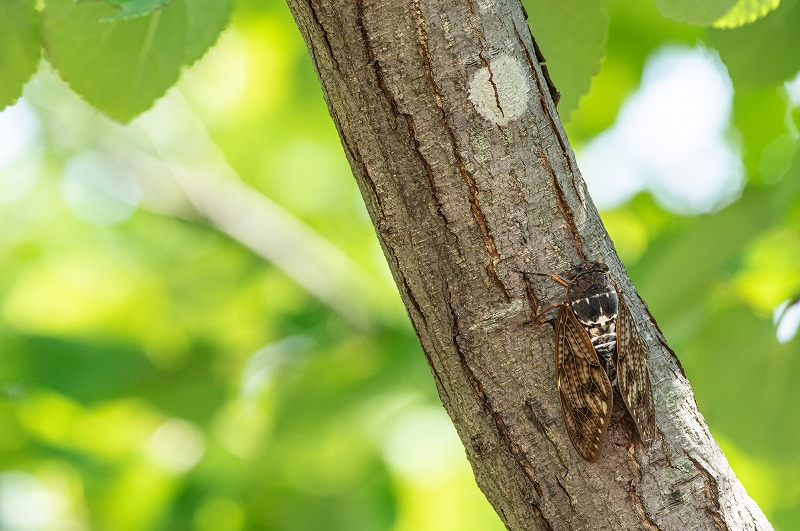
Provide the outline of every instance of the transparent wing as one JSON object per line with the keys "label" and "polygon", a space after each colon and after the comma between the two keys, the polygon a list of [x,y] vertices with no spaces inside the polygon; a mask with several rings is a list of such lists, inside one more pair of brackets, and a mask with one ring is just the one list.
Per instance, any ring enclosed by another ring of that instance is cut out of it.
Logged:
{"label": "transparent wing", "polygon": [[588,334],[578,321],[570,305],[566,303],[561,306],[557,321],[556,346],[556,360],[557,382],[566,427],[574,446],[583,457],[590,461],[596,459],[599,454],[611,414],[613,397],[611,384],[592,345]]}
{"label": "transparent wing", "polygon": [[619,390],[626,407],[635,423],[641,439],[646,443],[651,441],[655,437],[656,425],[656,419],[650,379],[646,361],[646,348],[636,329],[632,316],[620,293],[619,295],[619,308],[616,326],[617,338],[617,374]]}

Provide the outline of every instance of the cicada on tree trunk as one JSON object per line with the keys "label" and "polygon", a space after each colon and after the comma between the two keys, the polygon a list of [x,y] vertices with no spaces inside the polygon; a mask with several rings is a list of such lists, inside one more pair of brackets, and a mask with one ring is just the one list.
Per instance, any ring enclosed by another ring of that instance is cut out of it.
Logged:
{"label": "cicada on tree trunk", "polygon": [[646,361],[647,349],[637,331],[631,314],[616,283],[611,276],[607,264],[587,261],[577,266],[572,274],[566,279],[554,274],[534,273],[552,279],[567,289],[566,299],[542,313],[559,306],[556,327],[556,340],[555,355],[557,383],[565,424],[573,444],[582,457],[590,461],[598,458],[611,416],[615,385],[633,421],[642,441],[647,444],[655,438],[656,420],[651,385]]}

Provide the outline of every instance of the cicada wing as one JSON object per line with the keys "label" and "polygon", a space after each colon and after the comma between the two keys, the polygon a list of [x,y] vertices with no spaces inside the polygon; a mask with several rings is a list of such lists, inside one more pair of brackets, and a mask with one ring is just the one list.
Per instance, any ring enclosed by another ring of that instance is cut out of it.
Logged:
{"label": "cicada wing", "polygon": [[599,455],[612,411],[613,395],[611,384],[586,331],[578,321],[568,302],[561,306],[557,321],[556,346],[556,362],[557,382],[566,427],[575,448],[587,460],[592,461]]}
{"label": "cicada wing", "polygon": [[616,325],[617,341],[617,371],[618,387],[624,403],[632,418],[643,442],[647,443],[654,439],[656,430],[656,418],[651,385],[647,363],[647,349],[636,328],[631,314],[620,293],[619,296],[619,307]]}

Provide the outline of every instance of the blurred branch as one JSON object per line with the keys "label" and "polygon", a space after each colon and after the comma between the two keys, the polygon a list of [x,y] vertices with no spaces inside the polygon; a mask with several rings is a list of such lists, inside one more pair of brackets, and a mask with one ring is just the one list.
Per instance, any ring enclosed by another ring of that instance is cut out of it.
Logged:
{"label": "blurred branch", "polygon": [[173,215],[205,218],[216,228],[282,270],[308,292],[355,326],[363,329],[374,325],[382,318],[380,306],[375,300],[376,280],[338,248],[288,211],[245,183],[227,163],[203,126],[191,112],[180,96],[173,94],[168,102],[137,121],[145,137],[127,143],[123,149],[129,151],[139,144],[138,152],[128,162],[136,166],[145,192],[145,203],[154,210]]}
{"label": "blurred branch", "polygon": [[365,280],[369,276],[340,250],[287,211],[244,183],[209,174],[199,168],[176,164],[168,164],[173,176],[199,214],[205,217],[218,229],[281,269],[312,295],[357,327],[364,328],[374,324],[376,316],[371,310],[373,306],[368,295],[370,288]]}

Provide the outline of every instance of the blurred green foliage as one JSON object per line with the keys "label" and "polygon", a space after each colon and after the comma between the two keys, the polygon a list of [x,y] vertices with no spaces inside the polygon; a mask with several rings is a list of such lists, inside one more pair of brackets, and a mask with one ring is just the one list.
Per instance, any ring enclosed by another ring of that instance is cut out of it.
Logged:
{"label": "blurred green foliage", "polygon": [[[391,279],[329,116],[304,44],[284,4],[240,1],[218,43],[149,111],[124,127],[95,112],[77,96],[122,121],[149,107],[212,42],[228,15],[225,1],[207,13],[199,0],[180,1],[208,15],[199,25],[152,36],[168,40],[139,56],[141,31],[163,19],[181,29],[176,0],[80,2],[80,8],[109,14],[110,41],[93,41],[88,18],[74,23],[67,0],[45,0],[51,57],[25,87],[22,101],[0,113],[0,302],[0,529],[142,529],[329,529],[458,530],[503,528],[477,488],[457,437],[437,398],[432,379]],[[623,119],[625,105],[642,85],[646,64],[666,46],[716,50],[731,74],[734,92],[725,136],[740,161],[745,181],[703,212],[674,206],[656,187],[645,187],[603,211],[603,218],[633,279],[688,373],[702,412],[747,489],[779,530],[795,529],[800,523],[800,440],[799,341],[779,310],[800,295],[800,162],[797,157],[799,100],[784,83],[797,73],[796,0],[717,2],[697,12],[692,3],[572,0],[559,8],[526,1],[532,26],[564,98],[560,110],[578,155]],[[42,39],[35,1],[13,0],[0,5],[0,39],[19,44],[0,47],[0,106],[13,101],[38,60]],[[130,62],[115,79],[106,76],[118,53],[146,69],[158,63],[165,68],[133,92]],[[566,66],[558,50],[582,50],[586,53]],[[702,26],[742,26],[732,31]],[[776,326],[789,330],[778,342]]]}

